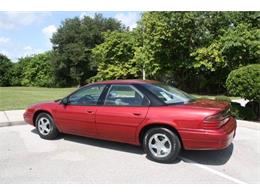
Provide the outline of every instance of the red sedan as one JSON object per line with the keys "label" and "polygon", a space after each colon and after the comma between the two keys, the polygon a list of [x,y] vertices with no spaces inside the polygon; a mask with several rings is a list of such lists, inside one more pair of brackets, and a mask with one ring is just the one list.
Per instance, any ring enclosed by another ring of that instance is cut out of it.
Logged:
{"label": "red sedan", "polygon": [[53,139],[60,133],[72,134],[101,139],[122,142],[137,145],[142,145],[149,158],[158,162],[171,162],[177,157],[179,152],[182,148],[189,150],[213,150],[226,148],[230,145],[235,135],[236,126],[236,122],[229,112],[230,108],[228,103],[210,100],[199,100],[180,90],[156,81],[130,80],[117,80],[111,81],[99,82],[87,85],[77,90],[61,100],[45,103],[40,103],[29,107],[24,114],[24,118],[26,122],[36,127],[40,136],[45,139]]}

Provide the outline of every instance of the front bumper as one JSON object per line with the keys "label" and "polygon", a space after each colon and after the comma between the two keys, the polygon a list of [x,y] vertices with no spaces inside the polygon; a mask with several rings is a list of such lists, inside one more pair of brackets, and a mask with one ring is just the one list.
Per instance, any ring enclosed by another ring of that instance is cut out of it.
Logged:
{"label": "front bumper", "polygon": [[27,109],[23,115],[24,121],[29,124],[32,125],[34,125],[33,120],[33,111],[28,110]]}
{"label": "front bumper", "polygon": [[230,117],[229,121],[223,126],[219,129],[215,130],[205,130],[207,129],[199,130],[189,130],[181,132],[181,136],[183,139],[183,144],[185,149],[194,150],[218,150],[226,148],[231,144],[235,136],[236,132],[236,126],[237,128],[236,120],[232,117]]}

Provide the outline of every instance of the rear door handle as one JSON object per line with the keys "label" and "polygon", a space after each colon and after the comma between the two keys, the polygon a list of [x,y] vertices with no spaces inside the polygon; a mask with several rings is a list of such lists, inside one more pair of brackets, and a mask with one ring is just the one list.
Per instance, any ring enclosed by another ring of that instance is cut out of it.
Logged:
{"label": "rear door handle", "polygon": [[95,112],[92,110],[87,110],[85,111],[89,114],[93,114]]}
{"label": "rear door handle", "polygon": [[133,115],[138,116],[142,115],[140,114],[142,113],[133,113]]}

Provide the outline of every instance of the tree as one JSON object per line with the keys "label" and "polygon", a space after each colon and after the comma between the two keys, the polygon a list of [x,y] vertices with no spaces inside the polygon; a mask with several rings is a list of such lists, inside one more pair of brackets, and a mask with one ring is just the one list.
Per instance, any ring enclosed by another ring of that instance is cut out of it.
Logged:
{"label": "tree", "polygon": [[[142,17],[137,28],[138,33],[140,38],[139,42],[142,42],[142,57],[147,63],[145,66],[148,71],[148,78],[159,79],[165,82],[176,81],[179,87],[191,92],[205,92],[210,93],[223,92],[225,80],[228,73],[223,76],[218,83],[218,76],[222,77],[222,73],[231,70],[229,69],[221,68],[217,71],[213,69],[217,67],[222,67],[232,63],[229,67],[232,67],[236,62],[240,63],[237,59],[233,59],[234,55],[235,47],[232,46],[231,41],[236,42],[233,35],[246,29],[250,35],[243,35],[247,43],[245,47],[252,46],[251,50],[256,51],[255,47],[257,44],[254,31],[259,28],[259,12],[145,12]],[[247,58],[251,59],[251,63],[256,60],[254,53],[249,51]],[[221,49],[224,42],[225,44],[225,50]],[[254,50],[253,47],[255,41]]]}
{"label": "tree", "polygon": [[44,53],[28,57],[20,58],[17,64],[18,67],[22,68],[22,72],[21,85],[24,86],[34,86],[47,87],[51,87],[54,85],[53,78],[53,68],[50,60],[52,55],[51,52],[46,52]]}
{"label": "tree", "polygon": [[10,68],[11,70],[13,64],[10,59],[6,56],[0,53],[0,86],[9,86],[10,84],[10,74],[9,76]]}
{"label": "tree", "polygon": [[239,24],[238,26],[228,29],[223,35],[216,39],[208,46],[200,48],[191,54],[195,59],[193,63],[193,66],[197,74],[204,76],[204,78],[207,82],[206,84],[212,88],[219,89],[220,91],[224,91],[224,84],[229,73],[233,70],[251,63],[259,63],[260,50],[259,49],[260,41],[259,37],[260,33],[260,30],[256,29],[249,28],[249,26],[245,24]]}
{"label": "tree", "polygon": [[[21,58],[17,61],[19,62],[14,63],[11,69],[10,68],[9,76],[10,76],[9,78],[10,86],[20,86],[22,85],[21,81],[22,81],[24,70],[23,72],[24,67],[28,64],[29,60],[29,58]],[[25,60],[22,59],[27,59]]]}
{"label": "tree", "polygon": [[110,18],[103,18],[101,14],[96,14],[94,18],[89,17],[85,17],[81,20],[77,17],[70,19],[66,19],[59,28],[57,32],[53,36],[51,40],[53,44],[53,55],[52,60],[54,67],[54,74],[57,85],[61,86],[72,85],[76,84],[81,85],[85,82],[85,80],[96,73],[96,67],[92,64],[91,49],[95,47],[97,44],[101,44],[103,42],[104,38],[102,33],[108,31],[121,30],[122,28],[121,24],[117,20]]}
{"label": "tree", "polygon": [[108,32],[103,35],[105,39],[103,43],[96,46],[92,51],[93,57],[98,67],[98,71],[97,75],[91,78],[91,81],[99,80],[118,79],[136,78],[141,75],[141,70],[138,66],[134,60],[135,51],[136,47],[136,41],[135,37],[133,33],[128,31],[122,32],[118,32]]}

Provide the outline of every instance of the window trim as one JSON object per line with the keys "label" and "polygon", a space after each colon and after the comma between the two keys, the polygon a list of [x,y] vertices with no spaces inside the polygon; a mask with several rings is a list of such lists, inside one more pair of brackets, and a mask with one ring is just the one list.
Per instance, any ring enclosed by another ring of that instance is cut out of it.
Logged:
{"label": "window trim", "polygon": [[[136,87],[134,85],[130,84],[126,84],[122,83],[123,84],[119,83],[121,84],[108,84],[106,89],[104,89],[105,93],[102,100],[102,106],[111,107],[147,107],[151,106],[151,102],[149,98],[147,97],[145,93],[144,93]],[[129,86],[136,91],[145,98],[148,102],[148,104],[146,105],[105,105],[105,101],[107,97],[112,86]]]}

